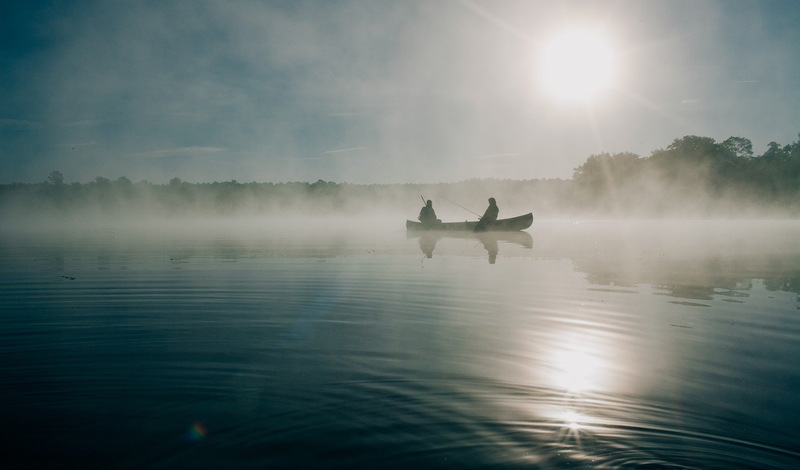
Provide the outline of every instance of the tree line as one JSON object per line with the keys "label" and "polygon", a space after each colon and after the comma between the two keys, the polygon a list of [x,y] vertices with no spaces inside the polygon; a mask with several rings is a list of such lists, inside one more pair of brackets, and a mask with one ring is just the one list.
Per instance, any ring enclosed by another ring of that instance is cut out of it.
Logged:
{"label": "tree line", "polygon": [[[733,136],[719,143],[710,137],[687,136],[674,140],[666,149],[657,149],[645,158],[631,152],[593,154],[573,172],[573,179],[540,179],[518,180],[476,179],[454,183],[430,184],[356,184],[331,182],[241,183],[236,181],[193,183],[174,178],[166,184],[156,184],[145,181],[133,182],[125,176],[114,179],[99,177],[88,183],[66,183],[63,173],[54,170],[41,183],[0,185],[0,216],[25,215],[70,216],[77,214],[98,215],[134,215],[142,213],[170,216],[271,214],[289,211],[307,214],[362,214],[380,211],[409,213],[419,209],[420,197],[434,199],[441,209],[444,199],[482,213],[488,196],[494,196],[500,205],[510,210],[533,211],[539,216],[628,216],[632,217],[755,216],[795,216],[800,214],[800,138],[784,147],[772,141],[763,155],[754,155],[751,140]],[[453,213],[466,219],[474,216],[462,211]],[[506,210],[503,215],[515,215]]]}
{"label": "tree line", "polygon": [[585,163],[574,170],[573,179],[576,189],[580,194],[578,203],[586,209],[604,212],[648,214],[678,213],[682,211],[711,215],[715,214],[734,215],[738,213],[763,211],[794,215],[800,214],[800,134],[796,142],[783,146],[771,141],[763,155],[754,155],[751,140],[740,137],[731,137],[720,143],[711,138],[691,135],[675,140],[665,149],[656,150],[645,158],[626,152],[613,154],[605,153],[589,156]]}

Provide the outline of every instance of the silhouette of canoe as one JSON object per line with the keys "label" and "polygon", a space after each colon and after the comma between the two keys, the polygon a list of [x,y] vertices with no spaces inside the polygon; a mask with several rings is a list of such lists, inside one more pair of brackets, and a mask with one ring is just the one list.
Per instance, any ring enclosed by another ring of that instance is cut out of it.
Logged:
{"label": "silhouette of canoe", "polygon": [[532,213],[506,219],[500,219],[484,227],[478,227],[479,221],[451,222],[446,222],[435,224],[423,224],[419,222],[408,220],[406,222],[406,227],[408,231],[455,231],[470,232],[478,230],[483,231],[518,231],[527,229],[532,225],[533,217]]}

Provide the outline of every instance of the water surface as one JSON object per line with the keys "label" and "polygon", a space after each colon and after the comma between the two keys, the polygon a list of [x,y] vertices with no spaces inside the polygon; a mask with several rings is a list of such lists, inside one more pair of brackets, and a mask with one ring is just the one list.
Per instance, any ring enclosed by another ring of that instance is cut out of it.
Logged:
{"label": "water surface", "polygon": [[800,466],[796,445],[800,437],[800,357],[800,224],[793,222],[536,222],[526,233],[500,236],[408,236],[400,223],[369,229],[321,224],[301,229],[230,221],[222,224],[174,225],[158,232],[124,227],[3,233],[0,244],[0,358],[2,434],[9,456],[24,467],[187,468],[793,468]]}

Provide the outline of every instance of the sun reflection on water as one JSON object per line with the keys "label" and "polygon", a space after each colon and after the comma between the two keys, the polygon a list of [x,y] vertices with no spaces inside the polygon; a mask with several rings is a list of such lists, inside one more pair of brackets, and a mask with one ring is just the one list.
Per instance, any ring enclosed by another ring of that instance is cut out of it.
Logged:
{"label": "sun reflection on water", "polygon": [[586,432],[585,425],[586,417],[576,411],[571,409],[567,409],[561,413],[558,420],[559,424],[558,432],[559,436],[559,443],[567,445],[573,444],[580,450],[582,446],[581,439],[581,433]]}
{"label": "sun reflection on water", "polygon": [[573,410],[569,410],[563,413],[562,419],[564,423],[570,430],[575,431],[580,430],[583,426],[582,422],[585,421],[584,417],[580,414]]}
{"label": "sun reflection on water", "polygon": [[602,382],[607,376],[609,367],[601,358],[587,350],[566,349],[554,351],[550,362],[554,370],[552,378],[554,386],[572,393],[579,393],[585,391],[595,391],[602,386]]}
{"label": "sun reflection on water", "polygon": [[551,402],[546,418],[554,427],[554,443],[560,447],[580,452],[586,451],[586,440],[593,441],[594,431],[603,426],[602,418],[593,414],[602,396],[614,393],[614,373],[619,368],[615,364],[616,352],[611,342],[603,340],[602,336],[587,334],[561,336],[560,341],[554,342],[543,357],[545,375],[542,378],[550,389],[557,393],[559,398]]}

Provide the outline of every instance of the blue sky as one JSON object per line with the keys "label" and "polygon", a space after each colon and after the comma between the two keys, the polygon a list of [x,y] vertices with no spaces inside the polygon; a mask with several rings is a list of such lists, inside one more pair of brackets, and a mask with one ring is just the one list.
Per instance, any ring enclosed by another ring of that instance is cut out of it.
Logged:
{"label": "blue sky", "polygon": [[[756,153],[762,153],[771,140],[785,145],[798,139],[800,128],[800,27],[800,1],[691,0],[571,1],[225,1],[8,1],[0,6],[0,86],[0,183],[43,181],[52,170],[62,171],[67,182],[87,182],[98,176],[165,182],[176,176],[188,181],[330,181],[363,183],[450,182],[473,178],[565,178],[592,153],[632,151],[644,157],[686,135],[751,138]],[[565,30],[600,30],[615,54],[615,77],[607,88],[588,102],[568,102],[548,94],[539,83],[540,56],[549,40]]]}

